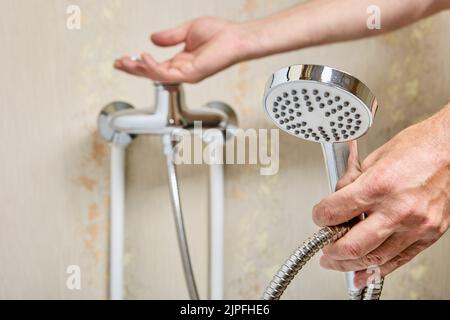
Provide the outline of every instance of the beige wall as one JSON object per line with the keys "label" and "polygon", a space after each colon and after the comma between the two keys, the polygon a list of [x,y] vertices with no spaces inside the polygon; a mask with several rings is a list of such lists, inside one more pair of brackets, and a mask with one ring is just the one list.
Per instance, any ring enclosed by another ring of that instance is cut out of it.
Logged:
{"label": "beige wall", "polygon": [[[270,13],[297,2],[292,0],[184,1],[113,0],[103,1],[73,0],[2,0],[0,4],[0,59],[2,63],[0,80],[0,298],[77,298],[102,299],[107,297],[107,264],[109,149],[96,135],[95,121],[100,108],[109,101],[123,99],[139,106],[150,106],[153,96],[149,82],[124,75],[113,70],[110,63],[118,56],[149,50],[159,58],[167,57],[170,52],[155,48],[146,41],[149,32],[176,24],[199,15],[220,15],[233,19],[244,20]],[[381,107],[374,128],[361,142],[362,153],[366,154],[386,141],[401,129],[431,114],[450,99],[450,44],[448,40],[450,13],[437,16],[392,34],[372,39],[299,51],[236,66],[195,86],[186,86],[187,100],[193,108],[213,99],[225,100],[237,109],[243,127],[268,127],[272,125],[264,116],[260,103],[266,78],[279,67],[296,63],[317,63],[330,65],[349,71],[365,81],[379,97]],[[257,298],[278,266],[297,244],[316,229],[310,218],[311,206],[328,192],[319,146],[281,134],[279,175],[261,177],[257,166],[230,166],[226,168],[226,252],[225,281],[227,298]],[[152,137],[141,137],[129,148],[127,172],[126,263],[126,293],[128,298],[187,298],[178,254],[159,140]],[[450,298],[450,234],[409,264],[388,278],[384,298]],[[207,169],[203,166],[186,166],[181,168],[181,189],[195,269],[202,297],[207,293]],[[342,274],[320,269],[315,258],[288,290],[286,298],[346,298]],[[66,6],[73,3],[80,5],[83,14],[82,29],[77,31],[66,30]],[[69,291],[66,287],[66,267],[73,263],[82,268],[82,291]]]}

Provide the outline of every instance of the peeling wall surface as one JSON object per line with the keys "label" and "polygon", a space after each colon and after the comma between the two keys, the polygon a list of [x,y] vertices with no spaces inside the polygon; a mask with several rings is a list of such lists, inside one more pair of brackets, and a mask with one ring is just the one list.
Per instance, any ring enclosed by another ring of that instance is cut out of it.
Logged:
{"label": "peeling wall surface", "polygon": [[[108,248],[109,148],[96,134],[96,118],[103,105],[114,100],[124,100],[141,107],[151,106],[153,98],[151,81],[131,77],[112,69],[114,58],[147,50],[162,60],[178,49],[159,49],[148,43],[149,32],[173,26],[198,15],[219,15],[236,20],[251,19],[271,13],[299,2],[292,0],[181,1],[112,0],[104,1],[74,0],[1,0],[0,30],[2,70],[0,74],[0,218],[0,298],[106,299],[108,290]],[[448,11],[391,34],[369,39],[297,51],[237,65],[196,85],[185,85],[187,101],[192,109],[212,100],[223,100],[236,108],[242,128],[272,128],[272,123],[265,117],[261,103],[265,81],[272,72],[288,64],[309,63],[326,64],[350,72],[365,82],[378,96],[380,107],[374,127],[360,142],[361,154],[366,155],[404,128],[433,114],[449,100],[450,87],[450,44],[448,36],[450,15]],[[257,299],[275,271],[296,246],[318,228],[311,221],[311,209],[328,191],[320,146],[280,133],[280,169],[277,175],[261,176],[257,165],[231,165],[226,167],[225,286],[227,299]],[[125,285],[127,299],[182,299],[188,297],[178,251],[160,142],[157,137],[139,137],[127,151],[127,167]],[[450,298],[450,233],[408,264],[387,278],[383,298],[430,299]],[[181,191],[193,261],[201,296],[206,298],[208,283],[208,173],[206,165],[182,165],[180,169]],[[320,268],[316,257],[287,290],[285,297],[291,299],[346,299],[346,291],[342,274]],[[82,21],[81,30],[68,30],[66,9],[71,3],[81,7]],[[82,278],[81,290],[66,289],[68,265],[80,265]]]}

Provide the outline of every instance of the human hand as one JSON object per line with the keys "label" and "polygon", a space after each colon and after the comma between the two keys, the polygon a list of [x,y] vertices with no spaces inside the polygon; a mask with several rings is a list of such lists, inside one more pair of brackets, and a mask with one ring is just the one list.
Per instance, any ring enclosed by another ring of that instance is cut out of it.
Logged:
{"label": "human hand", "polygon": [[163,47],[168,47],[184,43],[184,49],[168,60],[163,62],[156,62],[150,54],[144,52],[138,62],[126,57],[119,59],[113,64],[116,68],[131,74],[166,83],[196,83],[213,74],[249,57],[256,49],[258,40],[252,33],[250,29],[241,24],[237,24],[218,17],[200,17],[173,29],[159,32],[151,35],[151,41],[156,45]]}
{"label": "human hand", "polygon": [[360,168],[359,174],[346,175],[340,182],[341,189],[327,197],[314,207],[313,220],[320,226],[335,225],[345,222],[363,213],[367,213],[367,218],[357,223],[344,237],[324,248],[320,263],[323,267],[340,271],[357,271],[354,282],[357,287],[363,288],[371,275],[363,271],[374,264],[380,267],[381,277],[385,276],[410,260],[441,237],[450,226],[450,105],[429,119],[404,130],[383,146],[367,157]]}
{"label": "human hand", "polygon": [[[151,39],[156,46],[169,47],[184,43],[185,47],[181,52],[164,62],[156,62],[151,55],[146,53],[141,55],[141,61],[134,61],[126,56],[114,62],[116,68],[134,75],[140,76],[167,83],[178,83],[182,82],[195,83],[236,63],[241,61],[302,48],[340,41],[356,39],[377,34],[367,28],[365,10],[369,5],[373,4],[373,0],[325,0],[323,1],[309,1],[266,17],[243,23],[233,23],[224,19],[215,17],[199,17],[176,28],[152,34]],[[406,1],[393,7],[390,0],[378,0],[377,4],[383,12],[389,12],[390,19],[386,19],[381,32],[388,32],[450,7],[450,0],[424,0]]]}

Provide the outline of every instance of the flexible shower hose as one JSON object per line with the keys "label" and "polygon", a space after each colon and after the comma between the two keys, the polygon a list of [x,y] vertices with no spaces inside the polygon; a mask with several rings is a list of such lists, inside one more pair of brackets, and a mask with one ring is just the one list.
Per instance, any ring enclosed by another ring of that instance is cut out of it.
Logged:
{"label": "flexible shower hose", "polygon": [[[292,280],[306,263],[321,249],[326,245],[335,241],[342,237],[349,231],[350,227],[349,223],[345,223],[337,226],[325,227],[321,229],[299,247],[286,261],[273,278],[263,295],[262,300],[278,300],[282,295]],[[199,297],[193,272],[186,236],[182,212],[181,210],[175,166],[172,161],[173,147],[170,136],[166,135],[163,138],[163,146],[167,161],[167,165],[171,198],[174,211],[178,239],[188,291],[191,299],[198,301]],[[380,298],[383,284],[383,278],[377,282],[369,284],[364,290],[349,291],[350,300],[377,300]]]}
{"label": "flexible shower hose", "polygon": [[[303,243],[286,261],[275,275],[262,296],[262,300],[279,300],[287,287],[293,279],[306,263],[321,249],[326,245],[339,239],[349,231],[350,227],[348,223],[346,223],[341,225],[322,228],[310,238]],[[358,290],[358,292],[349,292],[350,300],[377,300],[380,298],[383,284],[383,278],[377,282],[369,284],[364,290]]]}
{"label": "flexible shower hose", "polygon": [[164,152],[166,156],[166,161],[168,173],[170,195],[172,204],[177,232],[177,236],[182,263],[189,296],[191,300],[199,300],[199,296],[190,257],[189,249],[186,234],[182,210],[181,208],[176,169],[173,160],[173,147],[171,139],[169,135],[164,135],[162,140],[163,144]]}

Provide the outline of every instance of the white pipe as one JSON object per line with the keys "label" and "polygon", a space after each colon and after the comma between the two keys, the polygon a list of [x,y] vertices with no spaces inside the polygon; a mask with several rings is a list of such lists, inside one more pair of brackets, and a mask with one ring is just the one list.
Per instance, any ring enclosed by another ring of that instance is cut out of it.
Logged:
{"label": "white pipe", "polygon": [[111,160],[110,175],[111,179],[110,192],[110,300],[123,300],[123,267],[124,245],[124,194],[125,148],[125,146],[115,145],[113,144],[111,148]]}
{"label": "white pipe", "polygon": [[[124,190],[125,152],[125,147],[113,144],[111,148],[111,159],[110,212],[110,300],[123,300],[123,279],[124,233],[124,212],[125,194]],[[224,165],[215,161],[209,167],[209,187],[210,221],[210,296],[212,300],[224,300]],[[218,146],[213,148],[223,147],[223,138],[222,134],[214,134],[211,138],[210,142]]]}
{"label": "white pipe", "polygon": [[[224,300],[224,166],[222,161],[219,162],[215,160],[209,165],[209,194],[210,216],[210,298],[213,300]],[[223,137],[222,132],[218,134],[214,134],[210,142],[210,143],[215,144],[214,148],[223,148]]]}

